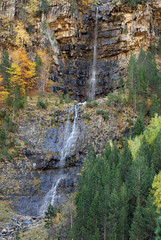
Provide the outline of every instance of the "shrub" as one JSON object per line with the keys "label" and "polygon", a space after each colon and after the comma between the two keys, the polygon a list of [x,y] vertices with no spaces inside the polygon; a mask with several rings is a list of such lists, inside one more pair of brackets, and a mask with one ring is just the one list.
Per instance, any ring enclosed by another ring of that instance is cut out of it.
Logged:
{"label": "shrub", "polygon": [[88,112],[85,112],[83,118],[86,119],[90,119],[90,116]]}
{"label": "shrub", "polygon": [[48,103],[47,99],[44,100],[43,98],[39,97],[38,96],[37,107],[43,109],[47,109],[48,105]]}
{"label": "shrub", "polygon": [[72,99],[70,97],[68,93],[64,96],[64,102],[67,103],[71,103]]}
{"label": "shrub", "polygon": [[119,96],[115,94],[111,93],[109,93],[108,96],[107,105],[109,106],[116,105],[116,104],[121,102],[121,100]]}
{"label": "shrub", "polygon": [[6,115],[6,110],[1,110],[0,113],[0,119],[4,119],[4,118]]}
{"label": "shrub", "polygon": [[101,115],[104,119],[108,120],[109,119],[109,115],[108,115],[107,111],[105,111],[101,109],[97,109],[96,112],[96,114]]}
{"label": "shrub", "polygon": [[15,124],[12,120],[12,119],[8,113],[7,113],[4,119],[4,122],[3,123],[5,127],[9,132],[14,132],[12,133],[16,132],[17,128],[16,122]]}
{"label": "shrub", "polygon": [[86,107],[91,108],[97,107],[98,105],[99,104],[95,101],[92,101],[89,99],[86,104]]}

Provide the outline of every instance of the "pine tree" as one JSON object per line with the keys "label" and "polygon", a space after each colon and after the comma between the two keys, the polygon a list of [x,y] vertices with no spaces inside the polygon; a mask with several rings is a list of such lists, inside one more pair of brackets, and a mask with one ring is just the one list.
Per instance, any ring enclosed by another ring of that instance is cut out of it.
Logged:
{"label": "pine tree", "polygon": [[120,189],[119,197],[120,201],[119,214],[118,228],[118,232],[117,234],[118,238],[117,239],[125,240],[128,239],[129,235],[129,225],[128,221],[129,207],[129,196],[127,188],[125,183],[124,182]]}
{"label": "pine tree", "polygon": [[141,135],[139,134],[143,133],[144,129],[144,120],[142,116],[140,115],[139,115],[135,123],[133,131],[134,131],[134,136]]}
{"label": "pine tree", "polygon": [[157,113],[159,116],[160,114],[160,105],[156,96],[157,95],[154,95],[150,109],[150,116],[151,118],[156,116],[154,115]]}
{"label": "pine tree", "polygon": [[138,65],[137,81],[137,92],[139,95],[146,96],[147,94],[147,85],[148,87],[147,78],[147,74],[146,69],[144,63],[140,63],[142,64]]}
{"label": "pine tree", "polygon": [[137,200],[137,204],[136,209],[134,213],[133,221],[131,226],[130,235],[130,240],[141,240],[146,239],[146,230],[144,214],[143,211],[144,213],[143,207],[141,205],[139,200]]}
{"label": "pine tree", "polygon": [[128,72],[127,81],[126,85],[129,90],[129,99],[132,100],[133,104],[134,104],[134,108],[136,109],[136,101],[137,85],[137,64],[135,56],[132,52],[131,55],[128,68]]}
{"label": "pine tree", "polygon": [[151,183],[150,170],[146,163],[144,156],[138,156],[133,162],[131,168],[131,176],[129,182],[129,188],[134,199],[139,199],[141,203],[145,202],[145,200],[149,192],[150,191],[148,191],[151,186]]}
{"label": "pine tree", "polygon": [[151,162],[152,152],[151,154],[151,149],[146,140],[145,135],[142,140],[141,145],[139,149],[138,156],[143,157],[144,157],[145,160],[148,167],[150,168],[152,163]]}
{"label": "pine tree", "polygon": [[3,81],[4,87],[8,89],[9,91],[10,85],[10,80],[9,82],[10,75],[8,71],[8,69],[9,69],[11,65],[11,61],[10,61],[8,52],[5,50],[4,51],[2,57],[2,61],[0,65],[0,69],[2,77],[3,77]]}
{"label": "pine tree", "polygon": [[112,149],[111,154],[110,154],[108,159],[110,167],[111,167],[111,169],[117,166],[119,160],[118,149],[116,143],[114,143]]}
{"label": "pine tree", "polygon": [[157,219],[158,214],[156,210],[156,206],[153,204],[154,200],[152,196],[148,196],[147,200],[146,201],[146,205],[144,209],[144,217],[146,229],[146,234],[148,239],[154,239],[155,237],[156,221],[156,217]]}
{"label": "pine tree", "polygon": [[122,181],[125,182],[130,176],[130,170],[132,162],[132,155],[130,150],[128,146],[128,141],[126,140],[122,151],[120,155],[119,162],[119,169],[121,176]]}
{"label": "pine tree", "polygon": [[158,217],[157,224],[157,228],[155,234],[156,232],[156,240],[161,240],[161,217]]}

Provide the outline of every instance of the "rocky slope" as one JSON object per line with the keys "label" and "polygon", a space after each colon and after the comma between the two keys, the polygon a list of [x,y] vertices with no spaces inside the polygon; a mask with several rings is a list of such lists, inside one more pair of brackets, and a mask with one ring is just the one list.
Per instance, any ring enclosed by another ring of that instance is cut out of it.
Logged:
{"label": "rocky slope", "polygon": [[[80,170],[80,167],[86,156],[91,143],[93,143],[97,154],[101,153],[105,146],[106,142],[112,139],[117,140],[122,144],[122,136],[125,136],[129,125],[129,118],[134,124],[136,116],[132,108],[127,108],[126,104],[121,103],[116,105],[106,106],[107,99],[98,100],[94,107],[90,108],[85,105],[87,103],[77,104],[77,120],[75,114],[74,103],[58,107],[54,106],[54,102],[50,99],[50,103],[47,110],[39,110],[36,106],[36,102],[30,101],[27,108],[20,112],[19,116],[16,120],[18,128],[17,129],[16,140],[19,144],[19,156],[13,160],[1,162],[0,167],[1,168],[0,175],[1,186],[0,187],[0,197],[4,200],[9,200],[13,209],[20,214],[35,216],[42,214],[39,210],[45,201],[45,196],[55,184],[59,181],[56,191],[57,194],[54,200],[54,202],[59,204],[64,201],[68,194],[74,191]],[[99,112],[100,108],[104,111],[108,117],[104,118]]]}

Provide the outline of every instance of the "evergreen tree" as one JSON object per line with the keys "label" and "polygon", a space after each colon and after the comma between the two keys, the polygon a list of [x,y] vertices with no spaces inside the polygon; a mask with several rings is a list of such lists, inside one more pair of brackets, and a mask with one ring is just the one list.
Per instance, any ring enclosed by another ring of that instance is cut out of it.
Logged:
{"label": "evergreen tree", "polygon": [[154,115],[157,113],[159,116],[160,114],[160,106],[157,98],[156,95],[154,95],[150,109],[150,116],[151,118],[156,116]]}
{"label": "evergreen tree", "polygon": [[151,167],[151,155],[152,157],[151,149],[148,144],[146,140],[145,135],[142,140],[142,141],[141,145],[139,149],[138,156],[143,157],[144,157],[146,163],[149,168]]}
{"label": "evergreen tree", "polygon": [[42,0],[40,6],[40,12],[42,12],[46,15],[47,15],[50,9],[50,6],[48,0]]}
{"label": "evergreen tree", "polygon": [[155,173],[159,173],[159,172],[161,169],[161,131],[160,131],[157,136],[153,143],[152,150],[152,160],[154,168]]}
{"label": "evergreen tree", "polygon": [[156,232],[156,240],[161,240],[161,217],[158,217],[157,224],[157,228],[155,234]]}
{"label": "evergreen tree", "polygon": [[144,130],[144,120],[142,116],[140,115],[139,115],[135,123],[133,131],[134,131],[134,136],[136,136],[142,134]]}
{"label": "evergreen tree", "polygon": [[126,83],[128,90],[129,88],[129,99],[132,100],[133,103],[136,110],[136,100],[137,84],[137,64],[135,55],[132,52],[131,55],[128,68],[127,85]]}
{"label": "evergreen tree", "polygon": [[142,64],[138,65],[137,81],[137,92],[139,95],[146,96],[147,94],[147,74],[146,69],[144,63],[140,63]]}
{"label": "evergreen tree", "polygon": [[128,146],[128,141],[126,140],[122,151],[120,155],[119,162],[119,169],[121,176],[122,181],[124,182],[129,178],[131,165],[132,163],[132,155],[130,150]]}
{"label": "evergreen tree", "polygon": [[117,239],[125,240],[128,239],[129,235],[129,225],[128,221],[129,207],[129,195],[125,183],[122,184],[119,195],[120,202],[119,213],[118,231],[118,237]]}
{"label": "evergreen tree", "polygon": [[155,237],[156,221],[156,219],[158,215],[156,211],[156,207],[153,202],[154,202],[154,200],[152,196],[148,196],[147,200],[146,201],[146,205],[144,209],[144,216],[146,231],[147,239],[154,239]]}
{"label": "evergreen tree", "polygon": [[39,76],[41,73],[40,69],[41,69],[42,64],[42,60],[40,56],[41,55],[37,55],[35,61],[36,65],[35,70],[36,76]]}
{"label": "evergreen tree", "polygon": [[130,235],[130,240],[141,240],[146,239],[146,228],[145,224],[144,211],[142,206],[141,205],[139,200],[137,200],[137,204],[136,209],[134,213],[133,221],[131,226]]}
{"label": "evergreen tree", "polygon": [[131,176],[129,182],[129,187],[132,195],[134,199],[139,199],[141,203],[145,202],[145,200],[148,195],[149,191],[148,191],[151,186],[151,183],[150,170],[146,163],[144,156],[140,157],[139,155],[133,162],[131,168]]}
{"label": "evergreen tree", "polygon": [[116,144],[115,142],[112,148],[111,154],[110,154],[108,159],[109,163],[109,164],[111,168],[112,170],[112,168],[117,166],[119,160],[118,149]]}
{"label": "evergreen tree", "polygon": [[11,66],[11,61],[10,61],[8,52],[5,50],[4,51],[2,56],[2,60],[0,66],[1,75],[3,76],[4,85],[8,90],[10,87],[10,82],[9,77],[10,79],[10,75],[8,71],[8,70]]}

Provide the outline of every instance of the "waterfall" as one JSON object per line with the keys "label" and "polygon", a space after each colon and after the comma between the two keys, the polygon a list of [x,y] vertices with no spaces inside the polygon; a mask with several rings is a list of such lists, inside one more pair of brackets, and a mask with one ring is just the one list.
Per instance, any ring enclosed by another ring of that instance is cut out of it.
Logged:
{"label": "waterfall", "polygon": [[[43,200],[43,203],[40,209],[39,214],[44,214],[47,209],[49,205],[50,202],[52,206],[53,205],[54,205],[57,192],[57,187],[58,187],[61,180],[66,178],[67,176],[67,174],[62,172],[63,168],[65,165],[65,160],[69,155],[71,150],[73,150],[75,145],[77,141],[78,135],[77,125],[78,115],[78,108],[76,105],[73,109],[73,107],[68,110],[68,118],[65,127],[64,132],[64,136],[63,145],[62,149],[60,153],[60,161],[59,165],[61,172],[60,176],[58,173],[58,178],[54,182],[52,185],[51,189],[47,193]],[[72,127],[71,127],[70,123],[70,119],[71,113],[74,109],[74,119]]]}
{"label": "waterfall", "polygon": [[54,182],[50,190],[46,195],[43,201],[43,203],[39,211],[40,216],[42,213],[44,216],[45,210],[46,212],[49,205],[50,202],[52,206],[53,205],[55,200],[57,189],[58,186],[61,180],[65,178],[61,177],[55,182]]}
{"label": "waterfall", "polygon": [[94,45],[93,58],[92,73],[92,75],[90,79],[90,89],[89,96],[93,101],[95,97],[95,96],[96,80],[97,82],[96,76],[96,72],[97,56],[97,43],[98,31],[97,27],[98,29],[98,8],[97,6],[96,13],[95,29]]}
{"label": "waterfall", "polygon": [[[60,165],[64,164],[64,161],[69,153],[70,153],[71,148],[73,147],[74,143],[76,143],[77,137],[78,137],[77,132],[77,127],[76,127],[78,115],[78,111],[77,106],[75,106],[74,111],[75,113],[74,120],[71,133],[70,134],[65,140],[63,145],[64,145],[62,149],[61,154]],[[69,125],[70,124],[67,124],[67,128]],[[65,132],[65,137],[66,135],[66,130]]]}

